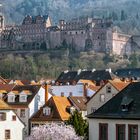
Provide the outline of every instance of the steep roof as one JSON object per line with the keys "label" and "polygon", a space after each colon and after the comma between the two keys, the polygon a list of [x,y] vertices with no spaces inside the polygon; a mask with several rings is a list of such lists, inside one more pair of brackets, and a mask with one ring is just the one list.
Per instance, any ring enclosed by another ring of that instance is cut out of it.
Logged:
{"label": "steep roof", "polygon": [[[71,106],[71,104],[67,98],[68,97],[64,97],[55,96],[51,97],[47,103],[36,113],[31,117],[31,121],[62,121],[69,120],[67,119],[71,116],[70,115],[67,111],[66,109]],[[50,107],[51,109],[51,114],[47,116],[43,114],[43,108],[46,107]]]}
{"label": "steep roof", "polygon": [[[92,113],[87,116],[89,118],[104,118],[110,119],[108,118],[121,119],[140,119],[140,87],[140,82],[135,82],[130,84],[125,88],[121,91],[119,93],[106,103],[100,108],[96,111],[95,110],[94,114]],[[128,105],[128,111],[123,111],[122,109],[122,105]]]}
{"label": "steep roof", "polygon": [[82,111],[86,111],[86,104],[85,103],[87,102],[87,98],[86,98],[82,96],[69,96],[68,98],[71,102],[73,106],[75,106],[78,110]]}
{"label": "steep roof", "polygon": [[140,77],[140,68],[132,68],[128,69],[119,69],[114,72],[118,77],[125,78],[135,78]]}
{"label": "steep roof", "polygon": [[14,84],[0,84],[0,90],[4,90],[8,92],[12,91],[13,89],[16,85]]}
{"label": "steep roof", "polygon": [[80,79],[87,80],[97,81],[106,80],[113,80],[113,79],[118,77],[110,71],[108,70],[96,70],[92,71],[84,70],[81,70],[77,71],[68,71],[62,72],[56,81],[59,82],[63,82],[61,83],[74,81],[78,82]]}
{"label": "steep roof", "polygon": [[2,100],[0,98],[0,110],[11,110],[12,108]]}

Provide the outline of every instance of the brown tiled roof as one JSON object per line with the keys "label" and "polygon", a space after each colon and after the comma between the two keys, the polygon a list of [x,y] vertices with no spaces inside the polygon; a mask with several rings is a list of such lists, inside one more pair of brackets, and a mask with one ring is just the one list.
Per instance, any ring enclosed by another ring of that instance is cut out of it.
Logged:
{"label": "brown tiled roof", "polygon": [[[50,121],[62,121],[69,120],[67,119],[71,116],[70,115],[66,110],[67,107],[71,106],[70,102],[69,101],[66,97],[52,96],[54,97],[51,97],[47,103],[36,113],[31,117],[31,121],[47,121],[45,122]],[[43,114],[43,108],[46,107],[50,107],[51,109],[51,114],[47,116]]]}
{"label": "brown tiled roof", "polygon": [[85,97],[81,96],[71,96],[69,97],[68,97],[71,102],[73,105],[74,106],[79,110],[81,111],[85,111],[86,109],[86,104],[84,104],[88,101],[87,100]]}
{"label": "brown tiled roof", "polygon": [[16,85],[14,84],[0,84],[0,90],[4,90],[8,92],[12,91],[13,89]]}
{"label": "brown tiled roof", "polygon": [[0,83],[2,84],[6,84],[7,82],[5,79],[0,76]]}
{"label": "brown tiled roof", "polygon": [[0,110],[11,110],[12,108],[2,100],[0,98]]}
{"label": "brown tiled roof", "polygon": [[126,86],[130,84],[130,82],[124,82],[120,81],[119,83],[119,81],[115,81],[109,80],[110,83],[119,91],[120,91],[126,87]]}
{"label": "brown tiled roof", "polygon": [[99,86],[89,85],[87,88],[92,90],[95,91],[99,90],[101,86]]}

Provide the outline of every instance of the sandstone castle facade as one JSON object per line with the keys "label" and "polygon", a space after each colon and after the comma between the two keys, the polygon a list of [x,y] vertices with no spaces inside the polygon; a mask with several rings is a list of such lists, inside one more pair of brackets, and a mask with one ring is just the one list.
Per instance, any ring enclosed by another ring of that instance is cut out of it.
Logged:
{"label": "sandstone castle facade", "polygon": [[87,17],[79,18],[72,19],[68,21],[62,20],[59,21],[58,25],[54,26],[52,24],[51,19],[48,15],[40,16],[42,15],[34,16],[27,15],[23,20],[22,24],[20,25],[8,26],[4,26],[4,19],[2,15],[0,18],[0,48],[2,49],[13,50],[33,50],[44,49],[42,50],[50,49],[54,49],[58,48],[65,42],[66,45],[76,51],[92,51],[110,54],[123,55],[130,55],[134,52],[139,50],[140,43],[139,40],[140,36],[134,36],[118,33],[119,32],[113,30],[113,25],[111,20],[105,19],[91,18]]}

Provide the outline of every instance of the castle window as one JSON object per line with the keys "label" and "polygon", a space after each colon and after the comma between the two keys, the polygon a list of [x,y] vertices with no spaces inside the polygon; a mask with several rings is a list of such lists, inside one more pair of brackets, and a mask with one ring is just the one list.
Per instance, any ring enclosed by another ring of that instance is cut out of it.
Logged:
{"label": "castle window", "polygon": [[77,31],[76,34],[78,34]]}
{"label": "castle window", "polygon": [[83,31],[80,33],[83,34]]}

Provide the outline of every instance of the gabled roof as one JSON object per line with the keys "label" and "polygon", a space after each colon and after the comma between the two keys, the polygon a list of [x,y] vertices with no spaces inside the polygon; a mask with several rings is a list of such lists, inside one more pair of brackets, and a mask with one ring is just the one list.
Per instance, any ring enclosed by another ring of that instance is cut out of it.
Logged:
{"label": "gabled roof", "polygon": [[[106,119],[104,118],[111,119],[109,118],[118,119],[140,119],[140,82],[135,82],[130,84],[125,88],[121,91],[119,93],[106,103],[100,108],[96,111],[95,110],[94,114],[92,113],[87,116],[89,118],[99,118]],[[127,106],[128,104],[128,111],[123,111],[121,105],[125,103]]]}
{"label": "gabled roof", "polygon": [[72,104],[75,108],[81,111],[86,111],[86,104],[85,103],[87,102],[87,98],[82,96],[69,96],[68,98]]}
{"label": "gabled roof", "polygon": [[[71,116],[70,115],[67,111],[66,109],[71,106],[71,104],[67,98],[67,97],[52,96],[45,105],[41,108],[40,109],[40,110],[31,117],[31,121],[62,121],[69,120],[67,119]],[[50,107],[51,110],[51,114],[47,116],[43,114],[43,108],[45,108],[46,107]]]}
{"label": "gabled roof", "polygon": [[12,108],[2,100],[0,98],[0,110],[11,110]]}
{"label": "gabled roof", "polygon": [[99,91],[103,88],[109,83],[115,88],[119,91],[118,92],[120,91],[130,84],[129,82],[125,83],[126,82],[112,80],[108,80],[108,82],[106,82],[103,86],[99,87],[95,94],[86,102],[86,104],[93,98],[94,98],[95,95],[98,94]]}

